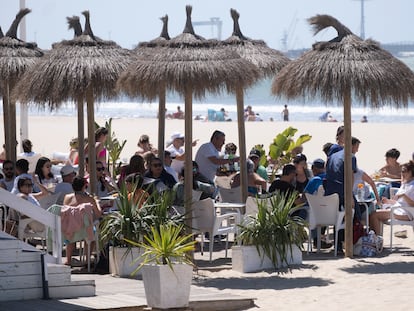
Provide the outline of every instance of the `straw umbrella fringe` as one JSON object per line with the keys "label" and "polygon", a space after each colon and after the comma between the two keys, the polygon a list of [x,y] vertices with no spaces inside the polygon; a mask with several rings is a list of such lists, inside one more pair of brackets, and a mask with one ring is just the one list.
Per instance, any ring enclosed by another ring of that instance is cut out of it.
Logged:
{"label": "straw umbrella fringe", "polygon": [[24,16],[32,11],[26,8],[19,11],[5,36],[0,30],[0,93],[3,97],[3,111],[4,129],[6,150],[8,159],[16,161],[16,109],[15,102],[11,97],[11,92],[17,82],[26,70],[34,64],[38,58],[43,56],[43,52],[39,49],[35,43],[30,43],[22,41],[17,38],[17,29],[20,22]]}
{"label": "straw umbrella fringe", "polygon": [[[290,60],[279,51],[269,48],[263,40],[253,40],[243,35],[240,28],[239,21],[240,14],[232,8],[230,11],[233,22],[233,32],[231,36],[222,42],[225,47],[237,53],[244,59],[250,62],[258,68],[261,77],[264,78],[273,76],[278,73],[280,69],[284,67]],[[237,116],[239,131],[239,140],[240,164],[241,169],[240,173],[241,179],[242,194],[243,200],[246,200],[248,194],[247,191],[247,181],[248,179],[246,167],[246,152],[245,135],[244,112],[244,95],[242,91],[241,93],[236,93],[237,107]]]}
{"label": "straw umbrella fringe", "polygon": [[[158,95],[159,85],[164,85],[167,90],[174,90],[184,97],[185,107],[185,171],[192,172],[192,96],[201,99],[209,92],[215,94],[225,91],[234,93],[238,90],[251,85],[258,77],[258,72],[255,66],[241,58],[237,53],[226,50],[220,46],[219,42],[215,40],[206,40],[195,34],[191,21],[192,6],[186,6],[187,21],[183,33],[167,42],[163,48],[158,49],[148,57],[136,59],[121,76],[118,85],[131,96],[141,96],[149,100],[154,100]],[[185,174],[185,195],[186,209],[189,213],[191,206],[192,174]]]}
{"label": "straw umbrella fringe", "polygon": [[389,53],[382,49],[378,43],[372,40],[363,40],[356,36],[336,19],[328,15],[318,15],[308,20],[315,30],[315,34],[328,27],[333,27],[338,31],[338,36],[328,42],[319,42],[314,44],[312,50],[307,52],[283,68],[275,78],[272,84],[272,91],[275,95],[284,96],[290,99],[298,97],[309,98],[318,98],[328,103],[334,102],[338,104],[342,103],[344,108],[345,158],[345,195],[344,200],[346,215],[345,246],[346,256],[353,257],[352,232],[352,199],[351,132],[351,102],[352,98],[372,107],[377,108],[386,105],[392,105],[398,108],[407,106],[408,99],[414,99],[414,75],[409,68]]}
{"label": "straw umbrella fringe", "polygon": [[[34,101],[41,106],[47,105],[51,110],[57,108],[65,101],[74,100],[78,105],[78,134],[79,142],[83,145],[83,102],[87,101],[88,123],[88,135],[90,143],[94,143],[95,122],[94,117],[94,100],[108,99],[117,96],[115,85],[120,73],[126,69],[130,61],[130,52],[118,46],[115,42],[103,40],[93,34],[90,24],[90,18],[88,10],[81,13],[85,16],[85,27],[83,33],[77,17],[68,18],[69,28],[74,28],[75,36],[73,40],[64,40],[55,44],[45,59],[39,62],[24,75],[16,89],[15,96],[24,102]],[[95,161],[89,161],[89,168],[91,181],[90,185],[94,193],[96,186]],[[96,159],[95,148],[88,148],[88,159]],[[80,144],[80,161],[83,165],[84,158],[82,158],[83,148]]]}

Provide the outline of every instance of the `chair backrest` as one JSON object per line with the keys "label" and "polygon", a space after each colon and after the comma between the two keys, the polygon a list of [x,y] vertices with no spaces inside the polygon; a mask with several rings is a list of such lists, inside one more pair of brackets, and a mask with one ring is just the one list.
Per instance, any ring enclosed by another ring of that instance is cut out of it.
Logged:
{"label": "chair backrest", "polygon": [[257,215],[258,211],[257,199],[251,196],[248,196],[246,200],[246,210],[245,214],[248,215],[253,216]]}
{"label": "chair backrest", "polygon": [[212,231],[214,227],[215,217],[215,211],[214,202],[210,197],[205,199],[194,202],[192,206],[193,216],[193,228],[198,231],[203,232],[208,232]]}
{"label": "chair backrest", "polygon": [[46,210],[51,206],[57,203],[58,200],[61,195],[61,193],[55,193],[41,198],[40,200],[39,198],[39,202],[41,206],[44,210]]}
{"label": "chair backrest", "polygon": [[308,193],[305,193],[310,208],[309,223],[310,227],[313,228],[319,225],[335,225],[337,221],[338,217],[339,207],[339,198],[337,193],[332,194],[327,196],[312,195]]}
{"label": "chair backrest", "polygon": [[234,187],[236,188],[227,189],[223,188],[219,188],[219,193],[221,202],[234,203],[242,203],[242,198],[241,187]]}

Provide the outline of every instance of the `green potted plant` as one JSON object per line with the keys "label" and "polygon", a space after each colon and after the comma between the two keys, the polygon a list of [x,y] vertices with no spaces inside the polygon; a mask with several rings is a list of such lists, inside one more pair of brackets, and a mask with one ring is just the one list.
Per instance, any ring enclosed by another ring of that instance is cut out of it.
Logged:
{"label": "green potted plant", "polygon": [[184,225],[177,226],[170,223],[168,224],[162,224],[158,227],[151,227],[151,233],[144,236],[144,242],[138,242],[126,240],[129,244],[143,248],[145,252],[141,255],[142,261],[134,273],[142,269],[142,274],[147,304],[151,308],[165,309],[170,308],[180,308],[188,306],[191,285],[193,264],[191,258],[190,253],[194,251],[194,246],[196,242],[193,238],[193,234],[184,234]]}
{"label": "green potted plant", "polygon": [[132,272],[137,268],[138,264],[137,258],[140,258],[143,251],[137,247],[133,247],[124,241],[127,240],[141,242],[144,236],[150,232],[153,225],[157,227],[162,224],[169,223],[176,225],[184,223],[184,215],[178,215],[171,212],[171,207],[173,203],[174,195],[173,191],[165,191],[161,193],[155,192],[148,198],[141,208],[136,204],[132,198],[128,198],[128,192],[126,187],[121,187],[117,200],[117,210],[105,215],[100,223],[100,242],[102,246],[109,245],[109,260],[110,274],[123,277],[130,277]]}
{"label": "green potted plant", "polygon": [[288,267],[292,264],[301,264],[303,243],[306,238],[306,233],[304,229],[306,226],[306,221],[297,216],[293,216],[292,213],[296,208],[294,208],[294,203],[297,193],[289,193],[287,194],[276,192],[276,194],[266,199],[257,199],[258,212],[256,216],[250,216],[240,225],[239,234],[237,238],[240,243],[232,248],[232,265],[233,269],[241,272],[250,272],[262,269]]}

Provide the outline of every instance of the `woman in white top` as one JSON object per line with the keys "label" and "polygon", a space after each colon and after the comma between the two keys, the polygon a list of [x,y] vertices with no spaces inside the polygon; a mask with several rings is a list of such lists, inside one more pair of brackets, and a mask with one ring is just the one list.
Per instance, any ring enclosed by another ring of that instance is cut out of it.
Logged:
{"label": "woman in white top", "polygon": [[[393,206],[410,207],[414,207],[414,161],[409,161],[411,162],[406,163],[401,166],[401,179],[402,181],[401,186],[393,198],[389,199],[385,198],[384,197],[382,201],[383,205],[383,209],[378,210],[370,215],[370,225],[374,231],[378,234],[380,234],[381,224],[391,218],[389,207]],[[401,208],[397,208],[394,212],[394,217],[399,220],[412,220],[414,217],[414,212],[411,213]]]}

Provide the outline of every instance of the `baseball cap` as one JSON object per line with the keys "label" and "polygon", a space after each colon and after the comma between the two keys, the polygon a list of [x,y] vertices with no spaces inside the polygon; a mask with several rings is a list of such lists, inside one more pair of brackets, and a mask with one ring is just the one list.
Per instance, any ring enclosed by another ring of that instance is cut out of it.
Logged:
{"label": "baseball cap", "polygon": [[261,153],[260,150],[256,149],[253,149],[250,151],[249,158],[253,157],[257,157],[259,158],[261,157]]}
{"label": "baseball cap", "polygon": [[312,167],[317,167],[315,168],[323,169],[325,166],[325,161],[323,159],[319,158],[317,159],[315,159],[312,164]]}
{"label": "baseball cap", "polygon": [[178,132],[174,132],[171,136],[171,140],[177,139],[181,139],[185,137],[184,136],[182,133]]}
{"label": "baseball cap", "polygon": [[75,173],[76,173],[76,172],[73,166],[69,165],[66,165],[61,168],[60,172],[63,178],[63,176],[66,176],[70,174]]}

